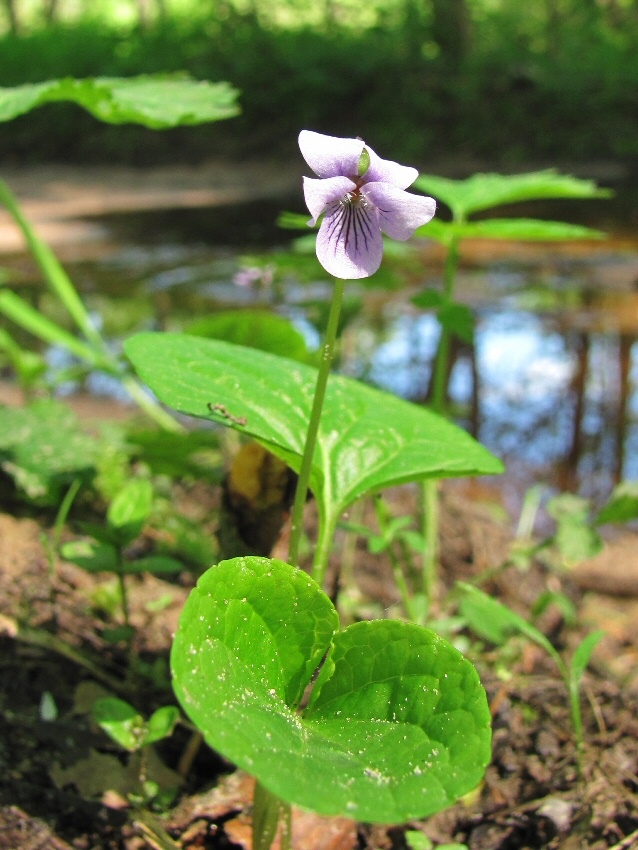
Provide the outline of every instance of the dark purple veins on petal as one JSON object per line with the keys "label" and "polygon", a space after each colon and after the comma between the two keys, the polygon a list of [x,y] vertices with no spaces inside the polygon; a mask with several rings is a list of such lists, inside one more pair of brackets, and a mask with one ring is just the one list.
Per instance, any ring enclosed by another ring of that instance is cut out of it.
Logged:
{"label": "dark purple veins on petal", "polygon": [[369,252],[369,240],[373,239],[375,230],[378,226],[374,220],[374,213],[372,207],[367,200],[360,195],[347,195],[334,204],[334,214],[331,218],[328,234],[331,244],[342,243],[345,253],[351,256]]}

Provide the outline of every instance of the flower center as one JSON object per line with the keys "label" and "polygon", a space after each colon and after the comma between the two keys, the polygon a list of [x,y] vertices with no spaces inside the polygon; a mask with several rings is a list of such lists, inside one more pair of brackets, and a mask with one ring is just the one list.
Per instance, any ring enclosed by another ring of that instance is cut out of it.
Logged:
{"label": "flower center", "polygon": [[365,209],[368,205],[368,201],[366,199],[361,193],[361,189],[360,185],[361,181],[357,179],[358,180],[353,180],[357,185],[355,189],[347,193],[340,199],[339,204],[343,207],[352,207],[360,205]]}

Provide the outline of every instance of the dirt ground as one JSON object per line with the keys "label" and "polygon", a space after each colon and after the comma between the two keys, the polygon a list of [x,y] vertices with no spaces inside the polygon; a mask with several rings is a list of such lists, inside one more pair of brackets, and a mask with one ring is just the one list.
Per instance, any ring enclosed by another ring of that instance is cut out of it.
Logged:
{"label": "dirt ground", "polygon": [[[155,677],[133,680],[126,675],[127,661],[122,648],[103,639],[108,620],[96,602],[105,579],[58,560],[51,571],[41,539],[47,524],[35,518],[0,514],[0,777],[0,850],[147,850],[151,848],[250,848],[251,780],[203,746],[192,753],[192,733],[182,725],[155,752],[152,768],[160,783],[180,787],[177,799],[164,813],[145,814],[127,807],[122,795],[138,767],[105,738],[89,719],[89,707],[97,696],[109,693],[126,698],[146,713],[167,702],[166,658],[179,613],[194,578],[187,574],[170,583],[148,575],[135,578],[131,590],[132,622],[136,629],[135,652]],[[629,850],[638,846],[638,537],[627,533],[609,543],[601,556],[572,573],[560,574],[536,563],[524,572],[511,566],[497,574],[486,588],[524,615],[543,589],[561,590],[575,602],[578,612],[577,626],[567,627],[558,609],[548,609],[539,624],[560,651],[569,654],[583,634],[599,627],[607,632],[584,679],[582,702],[586,743],[579,768],[565,689],[550,659],[528,642],[513,640],[507,652],[488,646],[471,651],[487,690],[493,716],[493,760],[480,787],[460,804],[426,821],[407,825],[439,844],[461,841],[472,850],[513,850],[519,848],[577,848]],[[456,485],[444,490],[442,530],[442,583],[447,587],[507,560],[511,539],[510,532],[483,503]],[[295,812],[295,850],[398,850],[406,848],[405,825],[388,828]],[[356,548],[355,577],[363,599],[389,608],[397,601],[388,565],[371,557],[359,541]],[[42,708],[45,692],[51,695],[57,710],[55,718]],[[414,494],[406,487],[396,497],[409,504]],[[155,612],[153,603],[162,599],[162,611]],[[183,497],[202,499],[201,491]]]}

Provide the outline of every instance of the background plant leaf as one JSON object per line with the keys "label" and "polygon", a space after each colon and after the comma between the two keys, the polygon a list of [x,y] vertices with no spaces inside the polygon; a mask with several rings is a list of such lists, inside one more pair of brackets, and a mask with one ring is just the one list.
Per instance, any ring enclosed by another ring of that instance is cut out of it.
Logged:
{"label": "background plant leaf", "polygon": [[64,559],[71,562],[92,573],[103,572],[109,572],[114,573],[119,572],[119,560],[116,548],[108,543],[95,541],[80,540],[66,542],[61,548],[61,554]]}
{"label": "background plant leaf", "polygon": [[54,400],[39,399],[20,409],[0,407],[0,468],[13,479],[18,489],[30,499],[44,503],[57,503],[61,497],[62,490],[78,477],[88,480],[94,475],[100,450],[100,441],[83,432],[73,412],[65,405]]}
{"label": "background plant leaf", "polygon": [[612,492],[607,502],[601,509],[596,516],[594,521],[596,525],[600,525],[612,522],[627,522],[638,518],[638,481],[625,481],[617,485]]}
{"label": "background plant leaf", "polygon": [[454,180],[433,175],[420,175],[413,186],[421,191],[433,196],[447,205],[452,211],[455,219],[462,220],[472,213],[511,203],[543,199],[576,199],[607,198],[613,194],[608,190],[601,189],[592,181],[561,174],[552,169],[515,175],[487,174],[476,174],[464,180]]}
{"label": "background plant leaf", "polygon": [[0,88],[0,121],[8,121],[47,103],[59,101],[70,101],[78,104],[102,121],[115,124],[136,123],[154,129],[198,124],[230,118],[238,114],[237,91],[226,82],[213,83],[195,80],[183,74],[169,75],[146,75],[128,78],[93,78],[79,79],[67,78],[9,88]]}
{"label": "background plant leaf", "polygon": [[106,519],[108,527],[117,537],[120,545],[126,546],[139,535],[150,514],[153,500],[153,489],[151,483],[146,479],[133,479],[127,483],[115,497],[109,506]]}
{"label": "background plant leaf", "polygon": [[554,660],[562,671],[563,667],[561,658],[551,643],[544,634],[522,617],[478,588],[462,582],[457,582],[456,587],[461,593],[459,606],[461,614],[472,630],[481,637],[497,645],[502,645],[514,634],[519,633],[543,648]]}
{"label": "background plant leaf", "polygon": [[115,697],[103,697],[94,703],[92,712],[94,720],[113,740],[128,751],[133,752],[140,748],[145,732],[145,725],[143,717],[127,702]]}
{"label": "background plant leaf", "polygon": [[252,309],[224,311],[201,317],[185,328],[187,333],[211,339],[216,339],[261,350],[302,362],[310,362],[312,358],[304,337],[288,319],[264,310]]}

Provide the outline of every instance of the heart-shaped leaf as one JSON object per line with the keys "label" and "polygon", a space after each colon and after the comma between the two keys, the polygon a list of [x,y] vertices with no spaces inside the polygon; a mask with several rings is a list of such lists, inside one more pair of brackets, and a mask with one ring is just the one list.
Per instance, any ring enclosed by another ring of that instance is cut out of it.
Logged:
{"label": "heart-shaped leaf", "polygon": [[[427,410],[347,377],[332,375],[328,383],[310,482],[324,522],[332,529],[346,506],[365,494],[410,481],[426,478],[501,473],[503,465],[465,432]],[[183,335],[146,333],[133,337],[126,342],[126,352],[139,374],[163,402],[181,412],[217,421],[253,436],[298,472],[305,441],[317,374],[316,368],[252,349]]]}
{"label": "heart-shaped leaf", "polygon": [[[394,823],[429,815],[445,807],[478,784],[490,757],[490,717],[485,694],[472,665],[451,645],[431,631],[411,624],[387,620],[357,623],[338,633],[338,617],[329,599],[305,573],[279,561],[255,557],[227,560],[206,572],[188,598],[173,646],[171,658],[175,689],[182,706],[213,748],[253,775],[271,792],[286,802],[327,815],[343,814],[364,821]],[[305,710],[298,710],[299,701],[326,652],[326,657]]]}

